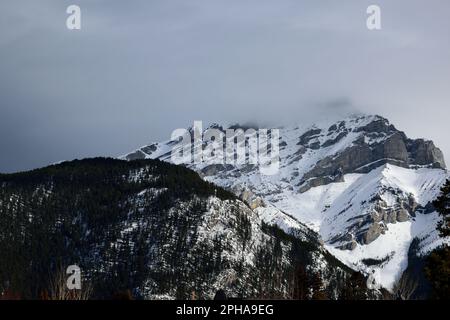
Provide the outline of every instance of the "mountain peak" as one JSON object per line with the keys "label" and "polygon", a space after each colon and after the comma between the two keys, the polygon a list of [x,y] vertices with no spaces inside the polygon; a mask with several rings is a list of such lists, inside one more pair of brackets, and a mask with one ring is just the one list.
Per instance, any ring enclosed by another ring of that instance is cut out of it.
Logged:
{"label": "mountain peak", "polygon": [[[382,116],[356,114],[337,120],[322,120],[310,125],[279,127],[279,171],[273,176],[263,176],[256,165],[242,164],[219,164],[189,163],[185,165],[198,172],[204,179],[232,191],[246,189],[242,194],[253,194],[255,199],[261,199],[265,206],[276,208],[273,214],[267,215],[267,220],[292,229],[296,229],[295,218],[322,236],[329,250],[343,261],[358,270],[365,270],[369,267],[360,264],[365,259],[380,259],[387,262],[373,268],[391,272],[383,285],[390,288],[396,276],[404,269],[409,245],[414,237],[419,236],[419,231],[408,232],[416,221],[435,221],[436,217],[431,202],[448,176],[442,152],[430,141],[422,139],[411,139]],[[141,148],[125,157],[125,159],[154,158],[170,162],[172,150],[177,141],[166,141]],[[431,233],[435,226],[420,222],[421,235]],[[401,236],[391,248],[385,243],[395,238],[395,231]],[[204,149],[211,142],[203,141]],[[356,251],[356,258],[351,258]]]}

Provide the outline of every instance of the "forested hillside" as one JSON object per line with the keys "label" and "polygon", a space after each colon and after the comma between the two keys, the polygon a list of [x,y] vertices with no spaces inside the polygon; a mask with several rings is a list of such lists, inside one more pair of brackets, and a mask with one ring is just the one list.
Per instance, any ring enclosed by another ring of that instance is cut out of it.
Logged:
{"label": "forested hillside", "polygon": [[203,180],[192,170],[155,160],[125,161],[101,158],[67,162],[28,172],[0,176],[0,292],[19,298],[56,298],[55,285],[66,266],[75,264],[81,267],[84,288],[90,288],[88,298],[111,298],[125,292],[132,298],[158,299],[162,298],[211,299],[220,288],[229,296],[248,298],[290,298],[305,299],[368,298],[364,278],[344,266],[326,252],[317,240],[306,241],[286,234],[280,228],[263,223],[258,214],[230,193]]}

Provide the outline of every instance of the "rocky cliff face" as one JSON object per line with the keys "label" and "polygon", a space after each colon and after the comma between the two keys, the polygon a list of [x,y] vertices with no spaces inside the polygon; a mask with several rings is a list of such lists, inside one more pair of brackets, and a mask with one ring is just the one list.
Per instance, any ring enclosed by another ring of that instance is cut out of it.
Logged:
{"label": "rocky cliff face", "polygon": [[[366,173],[384,164],[390,164],[407,168],[419,167],[446,168],[444,159],[441,150],[434,146],[433,142],[420,139],[412,140],[407,138],[403,132],[399,131],[385,119],[380,117],[375,117],[366,124],[351,128],[344,121],[333,125],[326,131],[319,129],[312,129],[300,138],[299,144],[307,148],[325,148],[336,144],[351,132],[360,133],[350,146],[339,152],[328,156],[318,161],[313,168],[305,174],[300,182],[300,192],[304,192],[313,187],[333,182],[338,182],[342,180],[342,175],[348,173]],[[334,139],[323,139],[326,136],[334,136]],[[326,141],[321,143],[321,139]]]}
{"label": "rocky cliff face", "polygon": [[[280,171],[272,176],[261,175],[256,165],[229,165],[186,164],[200,173],[204,178],[240,195],[242,186],[252,192],[252,199],[260,198],[264,204],[280,210],[277,218],[272,217],[272,221],[286,221],[286,216],[296,219],[321,235],[328,248],[338,257],[356,269],[365,270],[370,268],[360,261],[368,259],[385,261],[376,267],[382,272],[390,270],[383,283],[388,287],[392,285],[398,275],[404,268],[405,254],[403,249],[419,234],[426,233],[417,222],[436,219],[430,203],[438,193],[440,187],[448,176],[442,152],[431,141],[409,138],[386,119],[379,116],[353,116],[336,122],[326,121],[310,126],[300,126],[280,128]],[[125,159],[144,158],[154,158],[169,161],[174,142],[168,141],[141,148],[125,157]],[[397,243],[391,244],[393,233],[400,233]],[[351,259],[345,252],[351,252],[357,259]],[[374,250],[371,246],[382,246],[383,250]],[[434,225],[429,225],[429,233],[434,229]],[[259,200],[256,205],[262,205]]]}

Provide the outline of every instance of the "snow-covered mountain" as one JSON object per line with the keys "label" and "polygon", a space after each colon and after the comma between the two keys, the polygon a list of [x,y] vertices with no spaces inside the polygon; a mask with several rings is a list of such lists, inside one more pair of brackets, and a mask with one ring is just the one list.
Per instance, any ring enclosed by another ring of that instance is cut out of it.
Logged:
{"label": "snow-covered mountain", "polygon": [[[442,243],[435,230],[438,217],[430,202],[437,196],[442,185],[448,177],[442,153],[431,141],[420,139],[410,139],[402,132],[398,130],[383,117],[357,115],[338,121],[324,121],[315,124],[279,128],[279,172],[274,175],[262,175],[257,165],[243,164],[236,165],[192,163],[186,165],[201,174],[204,179],[232,191],[257,211],[266,222],[275,223],[288,231],[294,231],[304,224],[319,234],[329,251],[348,266],[368,273],[375,270],[376,278],[384,287],[391,289],[407,265],[409,248],[414,237],[420,240],[418,254],[424,254]],[[171,151],[176,151],[177,141],[169,141],[147,145],[122,157],[129,160],[149,158],[171,161]],[[213,141],[203,141],[203,149]],[[218,124],[213,126],[224,131]]]}

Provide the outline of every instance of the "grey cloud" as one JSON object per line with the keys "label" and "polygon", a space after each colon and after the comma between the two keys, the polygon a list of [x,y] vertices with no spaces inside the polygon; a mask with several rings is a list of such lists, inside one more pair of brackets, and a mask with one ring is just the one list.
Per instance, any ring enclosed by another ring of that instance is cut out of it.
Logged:
{"label": "grey cloud", "polygon": [[77,0],[82,9],[83,24],[80,32],[65,29],[66,8],[72,1],[3,0],[0,5],[0,164],[0,172],[29,169],[56,161],[98,155],[119,155],[152,140],[166,139],[174,128],[187,127],[195,120],[229,123],[252,121],[276,123],[311,121],[328,114],[340,115],[350,112],[378,113],[391,119],[397,127],[413,137],[425,137],[435,140],[450,160],[450,142],[446,140],[449,111],[450,46],[448,39],[450,2],[446,1],[376,1],[382,8],[383,29],[373,33],[365,28],[365,8],[374,1],[350,1],[246,0],[157,0],[151,1]]}

